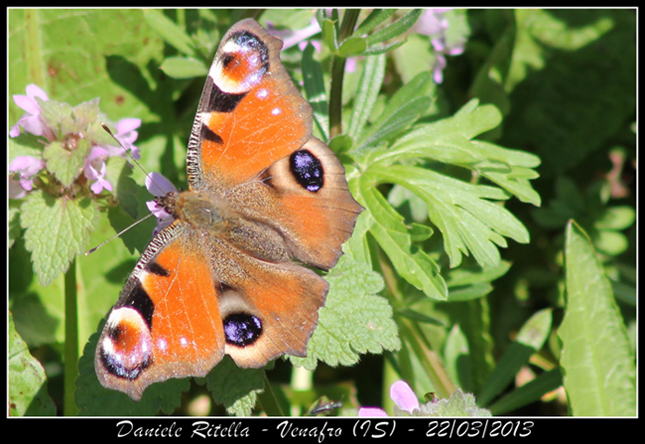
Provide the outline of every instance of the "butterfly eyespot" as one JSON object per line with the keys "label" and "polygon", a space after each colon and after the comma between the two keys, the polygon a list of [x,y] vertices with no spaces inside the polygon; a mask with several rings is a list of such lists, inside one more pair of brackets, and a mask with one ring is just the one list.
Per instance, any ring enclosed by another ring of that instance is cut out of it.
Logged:
{"label": "butterfly eyespot", "polygon": [[322,165],[319,159],[313,155],[309,150],[300,150],[293,153],[290,157],[290,169],[297,183],[310,192],[317,192],[324,186],[324,173]]}
{"label": "butterfly eyespot", "polygon": [[149,330],[144,320],[136,310],[122,306],[111,313],[106,326],[106,334],[102,339],[100,344],[100,357],[103,364],[109,373],[121,379],[135,380],[153,363],[152,352],[152,338]]}
{"label": "butterfly eyespot", "polygon": [[262,334],[262,324],[259,318],[250,314],[244,313],[234,313],[227,316],[224,320],[224,331],[227,342],[233,345],[243,347],[254,343]]}

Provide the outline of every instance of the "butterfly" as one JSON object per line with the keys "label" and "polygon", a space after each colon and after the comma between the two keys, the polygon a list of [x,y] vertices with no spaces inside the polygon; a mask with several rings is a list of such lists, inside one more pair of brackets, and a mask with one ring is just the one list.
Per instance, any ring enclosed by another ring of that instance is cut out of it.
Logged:
{"label": "butterfly", "polygon": [[110,313],[98,341],[95,356],[95,371],[102,386],[127,393],[133,399],[138,401],[149,384],[173,378],[204,376],[227,355],[242,368],[260,368],[281,355],[305,356],[307,344],[318,322],[318,310],[324,305],[329,284],[308,266],[324,270],[334,267],[342,253],[341,246],[351,235],[357,218],[362,209],[349,192],[342,164],[324,143],[312,136],[312,111],[291,80],[279,58],[282,42],[272,36],[253,19],[239,21],[224,35],[208,73],[188,143],[187,154],[188,191],[168,193],[155,201],[172,217],[172,223],[156,234],[141,256]]}

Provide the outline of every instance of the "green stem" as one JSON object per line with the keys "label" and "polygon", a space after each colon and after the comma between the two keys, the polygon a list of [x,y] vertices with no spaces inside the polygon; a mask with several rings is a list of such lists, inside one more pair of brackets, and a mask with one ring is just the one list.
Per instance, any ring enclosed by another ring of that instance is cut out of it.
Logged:
{"label": "green stem", "polygon": [[258,395],[259,401],[261,404],[263,409],[268,416],[285,416],[283,411],[272,388],[269,380],[265,372],[264,381],[264,391]]}
{"label": "green stem", "polygon": [[422,331],[411,321],[402,319],[398,324],[402,337],[407,343],[411,350],[419,360],[425,371],[429,377],[440,398],[447,398],[454,392],[455,388],[446,371],[439,357],[431,348],[425,339]]}
{"label": "green stem", "polygon": [[[330,137],[332,138],[342,134],[342,93],[346,58],[333,55],[331,62],[331,82],[329,107],[330,123]],[[338,38],[338,46],[353,33],[358,17],[360,13],[360,9],[350,9],[345,11]]]}
{"label": "green stem", "polygon": [[78,346],[78,317],[77,294],[76,269],[76,260],[73,259],[65,275],[65,337],[64,360],[64,416],[74,416],[78,414],[78,409],[75,403],[75,384],[78,373],[79,347]]}

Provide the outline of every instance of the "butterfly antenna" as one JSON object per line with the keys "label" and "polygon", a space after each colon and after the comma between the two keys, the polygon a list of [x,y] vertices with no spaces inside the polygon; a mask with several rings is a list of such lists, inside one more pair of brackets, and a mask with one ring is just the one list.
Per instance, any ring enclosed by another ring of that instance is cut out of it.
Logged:
{"label": "butterfly antenna", "polygon": [[137,166],[143,171],[146,176],[149,176],[147,172],[137,160],[133,157],[131,152],[123,146],[123,145],[120,140],[116,137],[105,123],[101,124],[103,128],[121,147],[124,151]]}
{"label": "butterfly antenna", "polygon": [[[113,240],[142,222],[146,220],[154,214],[150,213],[142,218],[136,221],[132,224],[119,232],[107,240],[85,252],[85,256],[90,255],[104,245]],[[105,123],[101,123],[103,129],[113,138],[136,165],[148,176],[147,172],[136,159],[132,156],[131,152],[124,147],[120,140],[116,137]]]}
{"label": "butterfly antenna", "polygon": [[118,237],[119,237],[124,233],[142,222],[146,220],[154,214],[150,213],[143,218],[136,221],[132,224],[119,232],[109,239],[106,240],[100,244],[96,246],[85,252],[85,257],[91,254],[97,250],[104,245]]}

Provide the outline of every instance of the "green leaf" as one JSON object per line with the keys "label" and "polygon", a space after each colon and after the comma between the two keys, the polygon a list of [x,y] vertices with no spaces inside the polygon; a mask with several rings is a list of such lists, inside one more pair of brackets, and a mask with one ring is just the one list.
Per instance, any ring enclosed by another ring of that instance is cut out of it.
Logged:
{"label": "green leaf", "polygon": [[386,57],[384,56],[366,58],[363,70],[359,84],[359,89],[354,100],[354,105],[347,133],[353,140],[357,140],[359,135],[371,114],[373,108],[381,88],[385,73]]}
{"label": "green leaf", "polygon": [[479,106],[475,99],[466,105],[452,117],[430,124],[421,125],[396,141],[389,150],[385,150],[374,155],[373,161],[386,161],[390,163],[412,157],[427,157],[439,162],[461,166],[475,171],[508,191],[524,202],[540,205],[540,198],[528,181],[538,177],[537,173],[531,169],[541,164],[539,158],[523,151],[507,149],[491,143],[470,139],[499,125],[501,115],[495,107],[485,105]]}
{"label": "green leaf", "polygon": [[181,53],[191,57],[196,57],[193,41],[176,23],[169,19],[160,11],[151,9],[147,9],[143,11],[144,13],[144,18],[146,22],[162,39],[175,48]]}
{"label": "green leaf", "polygon": [[406,39],[402,41],[394,42],[386,44],[374,45],[368,47],[361,55],[368,56],[372,56],[384,54],[388,52],[392,51],[406,43]]}
{"label": "green leaf", "polygon": [[370,13],[354,32],[357,35],[363,35],[369,33],[370,31],[393,15],[396,11],[396,9],[373,9]]}
{"label": "green leaf", "polygon": [[[519,151],[500,149],[494,152],[485,151],[483,146],[472,143],[471,139],[494,128],[500,124],[502,117],[498,109],[490,105],[480,105],[475,98],[469,102],[451,117],[443,119],[433,123],[421,125],[396,141],[388,155],[398,159],[402,156],[411,157],[429,157],[444,163],[454,164],[472,168],[480,162],[490,160],[521,162],[520,166],[531,167],[539,165],[539,159],[531,154]],[[512,154],[518,158],[509,158]]]}
{"label": "green leaf", "polygon": [[47,163],[47,169],[61,182],[64,187],[70,187],[75,179],[79,176],[82,171],[85,161],[91,149],[91,145],[87,139],[79,139],[73,144],[76,146],[68,147],[61,143],[56,141],[52,142],[44,149],[43,156]]}
{"label": "green leaf", "polygon": [[352,36],[343,41],[338,50],[338,56],[345,58],[363,54],[367,47],[367,43],[366,39],[362,37]]}
{"label": "green leaf", "polygon": [[8,313],[8,377],[9,387],[8,410],[9,416],[54,416],[56,412],[56,407],[47,392],[47,379],[43,366],[30,353],[27,345],[16,331],[12,313]]}
{"label": "green leaf", "polygon": [[322,22],[321,27],[322,31],[323,41],[325,45],[334,55],[338,55],[338,49],[337,34],[335,22],[325,17]]}
{"label": "green leaf", "polygon": [[379,43],[398,37],[411,28],[417,21],[423,11],[422,9],[415,9],[413,10],[391,24],[373,34],[368,37],[368,41],[369,45],[373,45]]}
{"label": "green leaf", "polygon": [[430,107],[431,98],[425,95],[431,83],[431,76],[429,72],[423,72],[418,75],[411,81],[400,89],[388,102],[383,112],[370,128],[362,133],[360,140],[357,144],[357,149],[369,146],[374,146],[394,137],[402,130],[408,127],[414,122]]}
{"label": "green leaf", "polygon": [[107,159],[106,166],[106,177],[113,186],[115,194],[122,209],[130,215],[134,219],[139,218],[139,200],[137,196],[140,186],[130,177],[132,173],[132,168],[125,159],[119,156],[113,156]]}
{"label": "green leaf", "polygon": [[44,120],[45,125],[55,130],[58,134],[58,135],[66,133],[68,131],[63,131],[61,127],[66,126],[72,127],[73,121],[72,117],[73,113],[73,107],[67,103],[54,101],[52,100],[45,101],[37,97],[36,100],[41,110],[40,116]]}
{"label": "green leaf", "polygon": [[302,69],[305,95],[308,101],[312,106],[314,121],[324,141],[329,141],[329,126],[328,103],[321,63],[314,59],[314,45],[308,44],[303,52],[302,61]]}
{"label": "green leaf", "polygon": [[89,125],[95,122],[99,119],[100,111],[99,105],[100,99],[95,97],[94,99],[84,102],[74,107],[73,111],[75,127],[71,128],[64,128],[62,132],[66,134],[73,133],[77,133],[85,132]]}
{"label": "green leaf", "polygon": [[373,164],[368,171],[373,174],[377,183],[396,183],[405,187],[421,198],[428,204],[429,218],[439,229],[443,236],[446,251],[450,257],[452,268],[461,264],[461,254],[471,253],[481,266],[496,266],[501,261],[497,246],[506,247],[506,242],[503,236],[512,238],[521,243],[527,243],[529,239],[528,231],[510,212],[503,207],[486,199],[501,200],[507,199],[508,195],[498,188],[481,185],[472,185],[426,169],[410,166]]}
{"label": "green leaf", "polygon": [[325,306],[319,310],[319,322],[307,346],[307,358],[290,357],[292,364],[314,370],[319,360],[333,366],[342,365],[349,366],[357,363],[361,354],[368,353],[381,354],[385,350],[394,351],[400,348],[396,324],[392,318],[392,310],[386,299],[375,294],[382,290],[384,285],[381,277],[365,264],[356,262],[345,255],[326,277],[330,287]]}
{"label": "green leaf", "polygon": [[522,367],[528,364],[529,358],[535,353],[541,349],[551,331],[552,315],[552,309],[545,309],[534,314],[521,328],[516,339],[508,348],[498,362],[495,368],[484,385],[477,398],[480,405],[488,405],[491,400],[505,389],[513,380]]}
{"label": "green leaf", "polygon": [[608,279],[587,235],[575,222],[571,221],[567,226],[565,252],[567,301],[564,318],[558,332],[562,344],[561,361],[564,384],[572,414],[576,416],[636,416],[636,391],[635,387],[636,369],[627,334]]}
{"label": "green leaf", "polygon": [[225,357],[206,377],[208,388],[212,395],[215,402],[223,404],[229,414],[240,416],[250,416],[256,403],[258,394],[264,390],[265,372],[264,368],[258,369],[242,369],[237,366],[231,358]]}
{"label": "green leaf", "polygon": [[368,221],[370,232],[387,255],[401,277],[433,299],[440,300],[445,300],[447,296],[447,289],[437,264],[423,251],[412,246],[411,234],[404,224],[403,217],[395,211],[375,188],[374,177],[366,173],[359,178],[360,194],[355,198],[370,211],[365,217]]}
{"label": "green leaf", "polygon": [[170,77],[177,79],[187,79],[205,76],[208,72],[208,66],[203,61],[190,57],[166,57],[160,67],[160,69]]}
{"label": "green leaf", "polygon": [[463,393],[461,389],[458,389],[452,393],[448,399],[443,399],[436,401],[432,401],[421,405],[419,413],[412,416],[452,417],[487,417],[492,416],[490,411],[478,407],[474,396],[470,393]]}
{"label": "green leaf", "polygon": [[[614,9],[594,9],[586,11],[584,20],[576,23],[579,11],[569,10],[556,14],[551,10],[518,8],[509,15],[510,22],[507,26],[514,29],[509,42],[515,42],[505,87],[508,92],[512,89],[512,109],[504,123],[504,139],[508,146],[531,146],[531,151],[542,158],[541,174],[550,178],[580,168],[585,169],[587,160],[600,154],[614,136],[633,121],[637,106],[638,89],[635,74],[638,69],[638,45],[633,33],[637,28],[637,17],[628,10]],[[607,51],[604,57],[597,56],[600,51]]]}
{"label": "green leaf", "polygon": [[502,260],[497,266],[480,268],[478,267],[474,270],[467,269],[466,267],[461,267],[449,270],[446,280],[449,290],[448,302],[466,301],[482,297],[491,292],[493,288],[490,282],[504,275],[511,268],[511,263]]}
{"label": "green leaf", "polygon": [[41,192],[32,192],[26,199],[22,206],[21,223],[26,230],[25,237],[27,249],[31,252],[32,256],[33,267],[41,284],[45,286],[49,284],[61,273],[66,271],[73,257],[82,253],[88,244],[90,232],[95,229],[99,214],[96,204],[88,199],[77,200],[66,198],[57,199]]}
{"label": "green leaf", "polygon": [[539,375],[534,379],[518,388],[489,406],[490,411],[495,415],[502,415],[506,413],[514,411],[520,408],[537,401],[545,394],[555,390],[562,386],[562,376],[559,369],[553,369]]}

